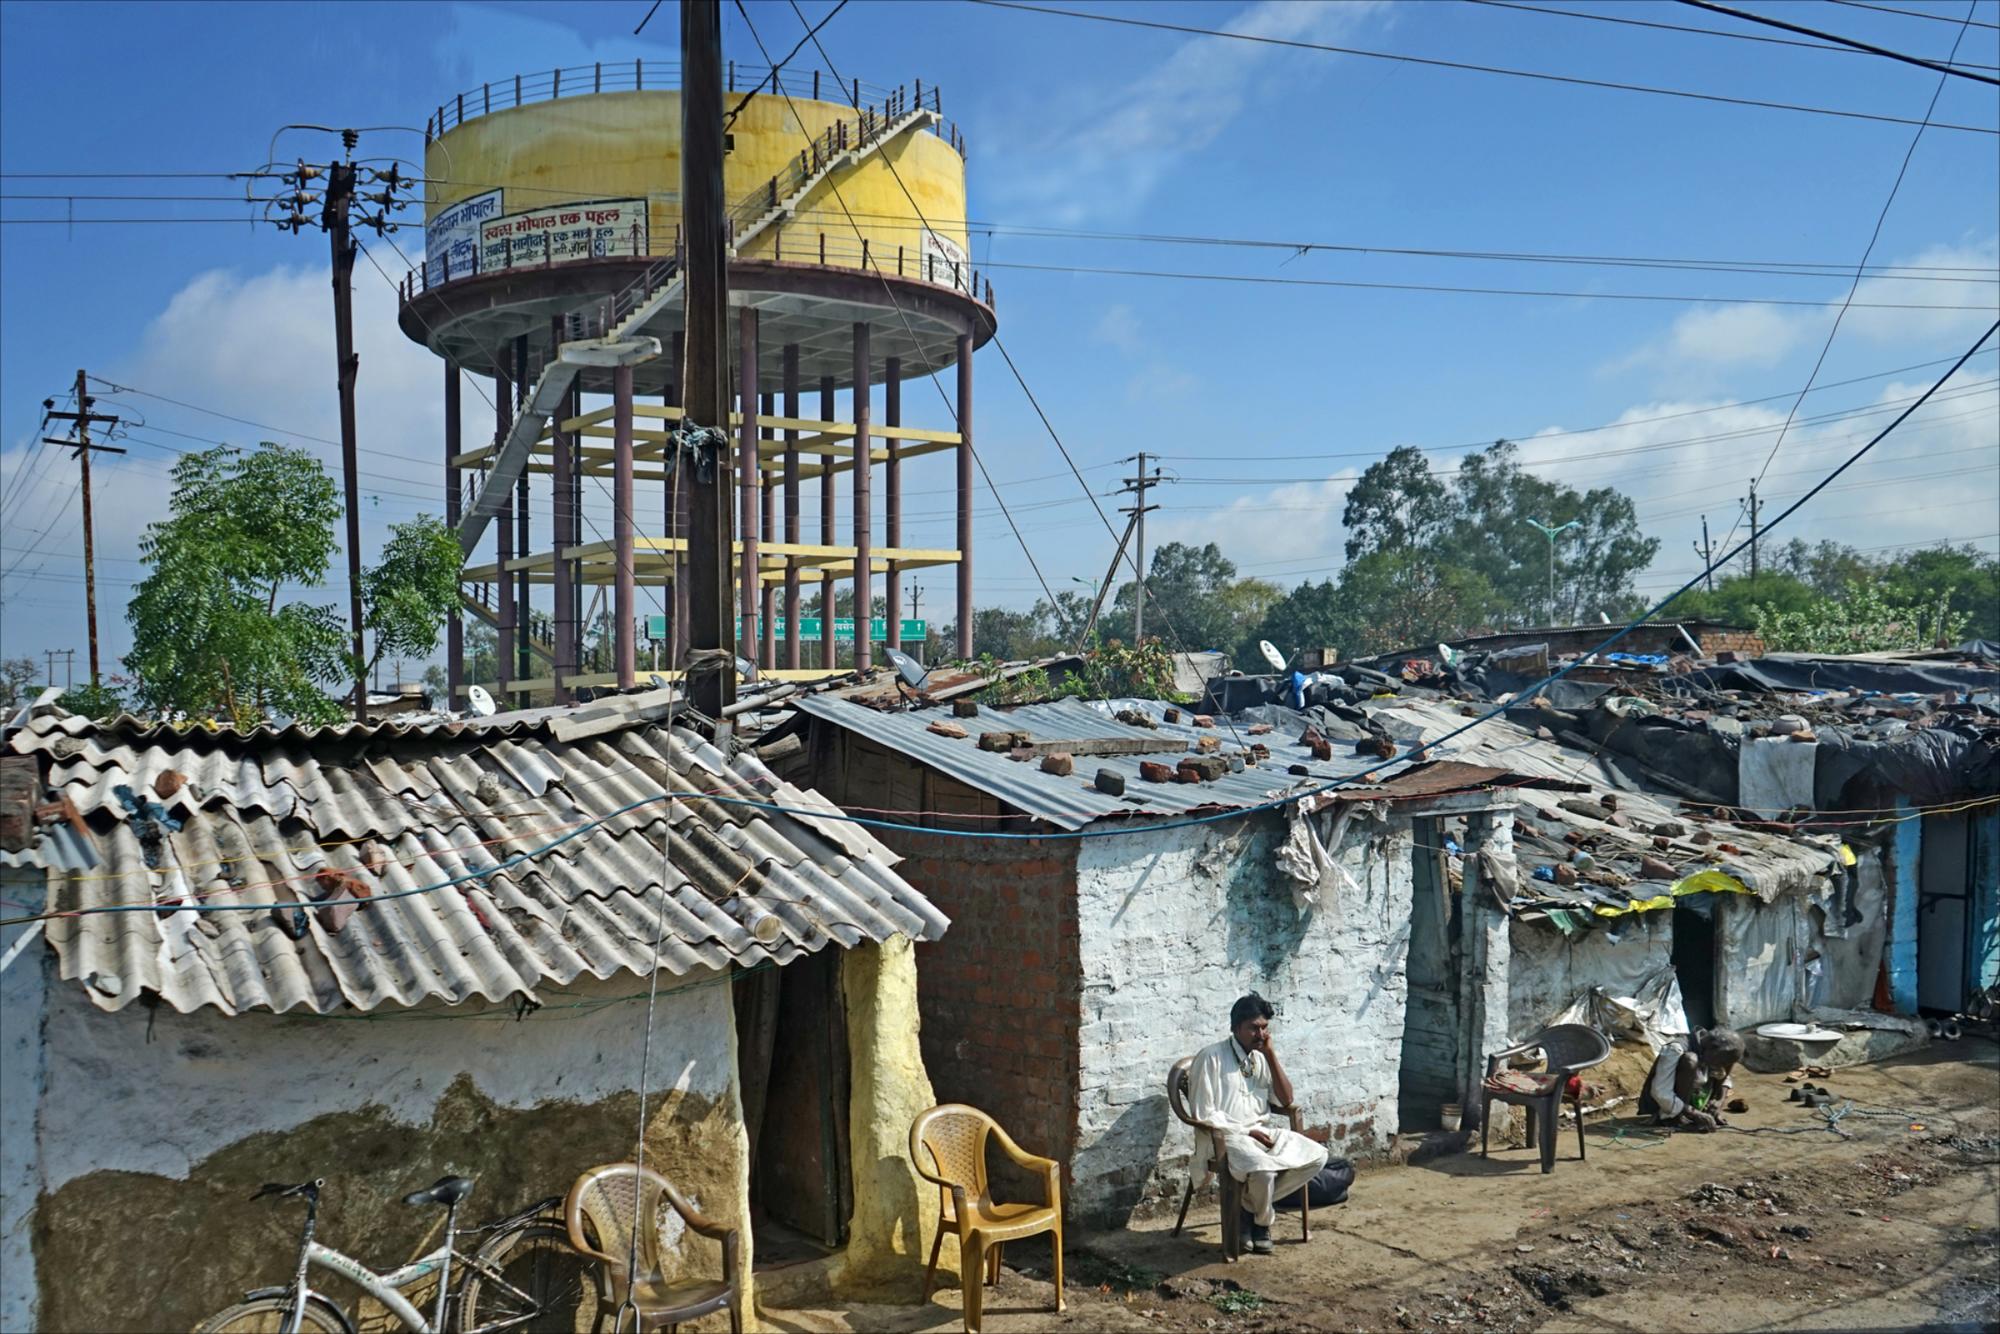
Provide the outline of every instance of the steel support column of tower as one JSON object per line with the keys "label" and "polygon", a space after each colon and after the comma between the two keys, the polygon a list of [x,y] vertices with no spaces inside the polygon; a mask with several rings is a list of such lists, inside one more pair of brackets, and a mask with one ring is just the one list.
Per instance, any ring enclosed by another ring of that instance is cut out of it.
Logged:
{"label": "steel support column of tower", "polygon": [[757,661],[762,640],[757,626],[761,580],[758,537],[759,475],[757,406],[758,314],[754,307],[744,306],[739,315],[739,373],[738,400],[740,416],[738,458],[739,609],[740,613],[739,654]]}
{"label": "steel support column of tower", "polygon": [[620,690],[636,685],[635,643],[636,591],[634,548],[633,367],[621,364],[614,369],[614,483],[613,487],[615,584],[613,640],[615,669]]}
{"label": "steel support column of tower", "polygon": [[[531,572],[524,568],[517,575],[515,675],[522,680],[534,676],[533,656],[530,647],[533,637]],[[525,557],[532,552],[530,470],[524,466],[518,479],[516,490],[515,515],[517,530],[515,546],[518,557]],[[531,385],[528,375],[528,341],[525,334],[516,337],[513,347],[515,414],[520,414],[526,402]],[[528,701],[524,693],[520,700],[524,707]]]}
{"label": "steel support column of tower", "polygon": [[[682,668],[687,651],[688,591],[686,578],[680,577],[686,572],[687,562],[684,547],[682,553],[668,555],[668,571],[671,582],[671,613],[668,643],[668,666],[676,671]],[[690,477],[669,471],[665,479],[666,535],[686,543],[690,535],[689,508],[691,498]],[[672,334],[671,353],[673,372],[677,378],[684,370],[684,332]],[[663,406],[678,407],[682,400],[678,380],[668,384],[662,397]]]}
{"label": "steel support column of tower", "polygon": [[[452,461],[460,449],[461,419],[461,373],[456,361],[446,358],[444,388],[445,511],[447,525],[455,534],[462,519],[461,472]],[[455,599],[446,626],[446,670],[447,690],[444,707],[451,710],[462,706],[464,665],[463,613]]]}
{"label": "steel support column of tower", "polygon": [[[894,549],[901,547],[901,490],[900,467],[901,439],[891,434],[887,439],[888,458],[885,467],[885,507],[884,534],[886,547]],[[885,598],[886,644],[892,648],[901,649],[900,622],[902,611],[901,571],[898,562],[891,561],[887,568]],[[900,358],[886,358],[884,420],[887,427],[896,428],[902,425],[900,395]]]}
{"label": "steel support column of tower", "polygon": [[[831,671],[837,667],[837,649],[834,624],[836,601],[835,581],[829,567],[823,567],[820,579],[821,603],[821,646],[819,667]],[[832,456],[822,456],[820,491],[821,544],[829,546],[838,543],[836,475],[831,466]],[[835,420],[835,381],[833,376],[822,376],[820,383],[820,421]]]}
{"label": "steel support column of tower", "polygon": [[958,570],[957,575],[957,654],[960,659],[970,659],[973,654],[973,443],[973,389],[972,366],[973,340],[969,333],[957,338],[957,421],[961,440],[956,452]]}
{"label": "steel support column of tower", "polygon": [[[760,640],[761,645],[760,662],[767,670],[777,666],[774,616],[776,591],[772,585],[763,579],[759,573],[759,604],[761,621]],[[770,437],[764,428],[759,429],[760,540],[767,543],[776,541],[775,522],[776,489],[771,485],[762,465],[762,442]],[[761,395],[761,414],[766,417],[774,415],[775,404],[774,394]]]}
{"label": "steel support column of tower", "polygon": [[[495,607],[496,629],[495,693],[504,699],[507,693],[502,683],[515,674],[516,613],[513,576],[507,567],[514,554],[513,498],[511,493],[501,503],[495,516],[496,540]],[[507,376],[496,369],[494,399],[496,419],[494,442],[496,451],[504,442],[511,428],[512,408],[512,388]]]}
{"label": "steel support column of tower", "polygon": [[872,664],[871,624],[872,604],[872,523],[871,502],[872,444],[870,432],[870,416],[872,404],[870,330],[866,322],[856,322],[853,331],[854,380],[853,413],[855,432],[853,439],[854,483],[853,522],[855,555],[854,562],[854,664],[857,672],[866,671]]}
{"label": "steel support column of tower", "polygon": [[[785,436],[783,487],[784,491],[784,542],[798,545],[802,540],[802,517],[800,511],[800,459],[797,447],[800,432],[794,428],[786,428]],[[786,563],[784,606],[786,630],[783,666],[791,671],[800,669],[800,574],[797,556],[787,556]],[[783,414],[796,421],[800,412],[800,350],[798,344],[786,344],[782,354]]]}
{"label": "steel support column of tower", "polygon": [[[565,549],[576,544],[579,521],[574,508],[570,440],[562,425],[567,418],[560,409],[552,426],[552,487],[554,510],[552,527],[553,655],[552,674],[555,680],[554,696],[556,703],[566,703],[572,698],[568,678],[576,672],[576,605]],[[552,327],[552,345],[559,339],[562,317],[556,317]]]}

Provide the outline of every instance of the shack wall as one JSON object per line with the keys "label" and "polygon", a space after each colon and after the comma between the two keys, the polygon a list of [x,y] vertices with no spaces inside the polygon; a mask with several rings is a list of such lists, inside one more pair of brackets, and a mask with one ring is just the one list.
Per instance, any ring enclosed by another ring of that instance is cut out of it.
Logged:
{"label": "shack wall", "polygon": [[1302,911],[1273,859],[1285,829],[1280,815],[1254,815],[1205,825],[1083,841],[1076,854],[1075,890],[1082,974],[1076,1145],[1071,1165],[1073,1214],[1091,1222],[1117,1222],[1143,1203],[1180,1190],[1195,1150],[1194,1133],[1173,1118],[1164,1082],[1171,1063],[1227,1035],[1229,1006],[1252,989],[1279,1005],[1273,1037],[1310,1125],[1327,1129],[1335,1154],[1362,1156],[1383,1151],[1396,1131],[1399,1063],[1407,993],[1405,971],[1413,875],[1410,823],[1355,819],[1334,854],[1356,882],[1353,891],[1324,887],[1320,906]]}
{"label": "shack wall", "polygon": [[1643,983],[1672,968],[1672,913],[1650,912],[1617,919],[1617,925],[1608,930],[1601,927],[1570,939],[1546,922],[1513,922],[1510,929],[1511,951],[1508,979],[1508,1046],[1531,1037],[1575,999],[1595,986],[1614,996],[1634,996]]}
{"label": "shack wall", "polygon": [[[24,1294],[15,1287],[12,1252],[4,1327],[86,1331],[188,1329],[255,1286],[283,1282],[296,1246],[297,1208],[245,1201],[260,1182],[327,1178],[320,1237],[379,1269],[414,1257],[433,1244],[440,1211],[402,1206],[398,1197],[450,1172],[478,1179],[466,1216],[476,1222],[563,1192],[582,1169],[632,1156],[643,1018],[643,982],[626,976],[572,988],[548,1010],[515,1022],[511,1007],[480,1005],[330,1017],[97,1010],[76,984],[57,982],[47,988],[43,1083],[33,1144],[32,1217],[27,1220],[37,1275],[64,1276]],[[647,1156],[713,1218],[747,1225],[747,1176],[729,988],[702,977],[663,988],[656,1015]],[[687,1271],[720,1272],[716,1244],[676,1229],[672,1242]],[[15,1113],[9,1100],[9,1236],[13,1238]],[[171,1254],[173,1265],[127,1263],[130,1256]]]}

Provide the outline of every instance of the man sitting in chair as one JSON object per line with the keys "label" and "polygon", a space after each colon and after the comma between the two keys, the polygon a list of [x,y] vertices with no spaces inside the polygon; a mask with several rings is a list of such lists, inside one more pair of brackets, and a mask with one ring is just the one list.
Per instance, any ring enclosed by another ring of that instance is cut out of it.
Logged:
{"label": "man sitting in chair", "polygon": [[1272,1104],[1290,1107],[1294,1091],[1271,1042],[1270,1027],[1274,1006],[1254,992],[1237,1001],[1230,1013],[1231,1036],[1200,1051],[1189,1070],[1189,1108],[1197,1122],[1223,1130],[1228,1171],[1244,1183],[1250,1251],[1270,1255],[1273,1250],[1270,1232],[1276,1204],[1304,1187],[1327,1163],[1327,1148],[1271,1119]]}

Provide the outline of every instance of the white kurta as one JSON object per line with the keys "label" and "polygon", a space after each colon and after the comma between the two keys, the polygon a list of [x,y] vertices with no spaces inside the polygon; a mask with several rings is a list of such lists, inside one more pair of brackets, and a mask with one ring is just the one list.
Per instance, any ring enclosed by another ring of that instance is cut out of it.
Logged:
{"label": "white kurta", "polygon": [[[1271,1111],[1272,1081],[1269,1063],[1261,1052],[1244,1053],[1231,1036],[1202,1050],[1194,1059],[1189,1076],[1190,1111],[1198,1122],[1222,1129],[1230,1174],[1245,1183],[1255,1222],[1269,1226],[1275,1201],[1288,1197],[1322,1168],[1328,1159],[1325,1147],[1295,1132]],[[1269,1150],[1250,1137],[1250,1130],[1262,1130],[1275,1141]]]}

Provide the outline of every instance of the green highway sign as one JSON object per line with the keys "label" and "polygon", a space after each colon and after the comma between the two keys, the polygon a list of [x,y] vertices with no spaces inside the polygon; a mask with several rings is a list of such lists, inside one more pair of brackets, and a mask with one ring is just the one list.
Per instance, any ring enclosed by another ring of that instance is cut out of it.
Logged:
{"label": "green highway sign", "polygon": [[[921,619],[903,619],[900,623],[900,641],[920,643],[927,639],[928,623]],[[815,642],[823,637],[822,619],[816,616],[800,617],[799,631],[801,639]],[[665,641],[667,637],[667,617],[661,613],[646,617],[646,633],[648,640]],[[854,619],[842,616],[834,621],[835,642],[852,643],[854,638]],[[870,642],[887,642],[887,621],[883,618],[872,618],[870,622]],[[787,633],[786,619],[781,616],[774,618],[773,630],[775,638],[783,640]],[[738,618],[738,639],[748,638],[749,630],[744,619]]]}

